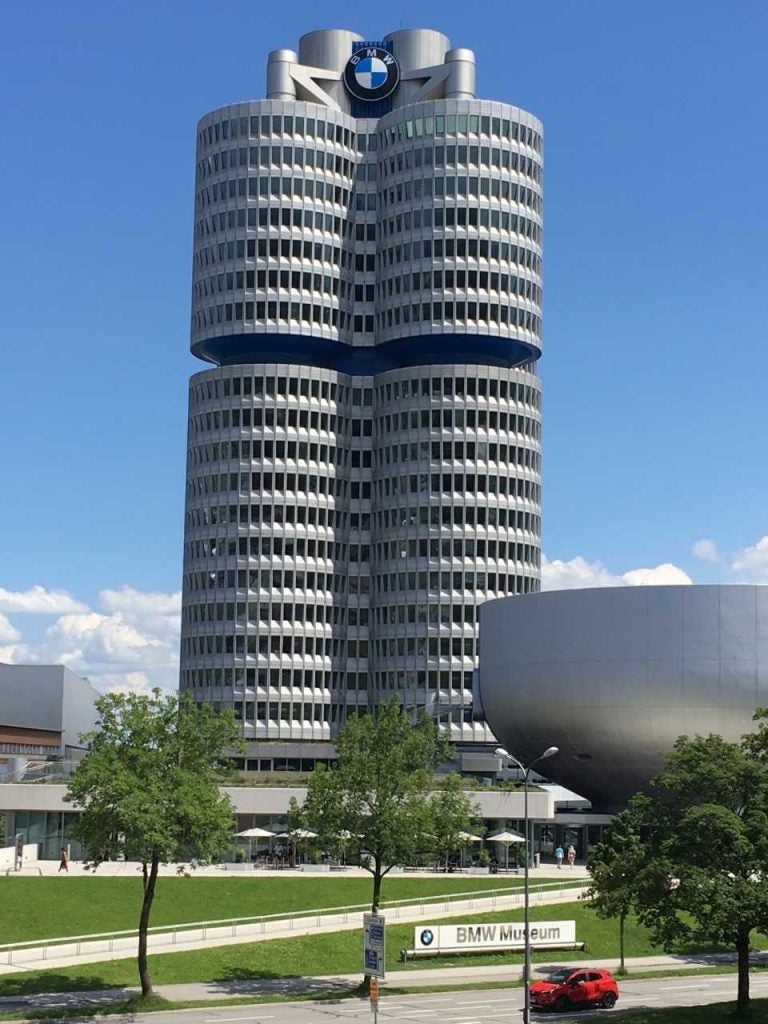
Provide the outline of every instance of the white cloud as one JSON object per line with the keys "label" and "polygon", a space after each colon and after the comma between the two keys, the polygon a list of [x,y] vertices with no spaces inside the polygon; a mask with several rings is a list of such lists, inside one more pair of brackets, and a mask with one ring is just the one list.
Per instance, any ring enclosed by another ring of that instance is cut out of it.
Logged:
{"label": "white cloud", "polygon": [[558,560],[550,560],[544,555],[542,561],[542,590],[577,589],[595,587],[606,587],[623,585],[621,578],[612,574],[599,562],[589,562],[581,556],[577,556],[568,561]]}
{"label": "white cloud", "polygon": [[634,586],[679,585],[691,585],[693,581],[685,571],[670,563],[663,563],[653,568],[640,568],[626,572],[622,575],[622,579],[629,585]]}
{"label": "white cloud", "polygon": [[121,615],[125,622],[156,637],[161,637],[170,642],[176,642],[180,631],[181,605],[181,591],[171,594],[159,592],[143,592],[124,585],[120,590],[103,590],[100,594],[101,605],[106,611]]}
{"label": "white cloud", "polygon": [[0,587],[0,610],[11,613],[25,613],[59,615],[87,611],[87,606],[73,597],[67,591],[47,590],[38,584],[25,591],[10,591]]}
{"label": "white cloud", "polygon": [[702,538],[694,543],[692,550],[694,556],[704,561],[713,562],[717,562],[720,556],[714,540],[707,538]]}
{"label": "white cloud", "polygon": [[768,583],[768,536],[764,536],[753,546],[745,548],[733,555],[730,566],[730,572],[739,577],[742,582],[761,583]]}
{"label": "white cloud", "polygon": [[612,573],[599,561],[589,562],[580,555],[568,561],[558,560],[551,561],[544,556],[542,560],[542,590],[548,591],[555,590],[603,587],[655,585],[692,584],[691,578],[681,569],[670,563],[664,563],[652,568],[638,568],[619,575]]}
{"label": "white cloud", "polygon": [[0,614],[0,643],[5,644],[14,644],[21,640],[21,635],[19,632],[4,615]]}
{"label": "white cloud", "polygon": [[178,684],[178,654],[180,623],[180,594],[147,593],[126,587],[104,590],[99,597],[103,611],[96,611],[62,591],[46,591],[41,587],[34,587],[19,595],[0,589],[0,600],[6,595],[8,611],[17,612],[36,611],[59,615],[36,641],[24,637],[14,623],[0,612],[0,661],[11,663],[63,664],[79,675],[87,676],[98,689],[126,692],[144,692],[155,686],[174,690]]}

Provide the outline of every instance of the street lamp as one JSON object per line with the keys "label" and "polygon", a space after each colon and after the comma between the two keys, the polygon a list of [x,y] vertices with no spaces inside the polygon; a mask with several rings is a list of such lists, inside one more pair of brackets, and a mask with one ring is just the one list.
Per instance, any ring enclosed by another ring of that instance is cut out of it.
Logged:
{"label": "street lamp", "polygon": [[533,767],[541,761],[558,753],[558,746],[550,746],[526,767],[505,749],[500,747],[496,749],[495,754],[515,764],[523,774],[524,788],[524,910],[524,970],[523,974],[524,988],[524,999],[523,1024],[530,1024],[530,991],[531,957],[529,918],[530,906],[529,871],[530,867],[528,793],[528,789],[530,774]]}

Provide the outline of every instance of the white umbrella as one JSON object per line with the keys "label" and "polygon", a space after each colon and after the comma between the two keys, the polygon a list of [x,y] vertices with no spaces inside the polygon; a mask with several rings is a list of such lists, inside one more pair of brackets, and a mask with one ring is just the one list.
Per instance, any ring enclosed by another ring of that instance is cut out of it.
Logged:
{"label": "white umbrella", "polygon": [[465,832],[460,832],[457,834],[459,839],[466,843],[483,842],[482,837]]}
{"label": "white umbrella", "polygon": [[492,835],[486,837],[487,841],[493,841],[507,844],[512,843],[525,843],[525,838],[514,832],[504,831],[499,833]]}
{"label": "white umbrella", "polygon": [[292,831],[278,834],[276,838],[287,839],[285,838],[296,839],[308,839],[318,837],[316,832],[299,828]]}
{"label": "white umbrella", "polygon": [[248,853],[249,863],[251,862],[252,846],[252,840],[255,838],[272,838],[275,834],[268,830],[258,827],[253,827],[237,833],[236,836],[248,839]]}
{"label": "white umbrella", "polygon": [[525,838],[516,833],[508,831],[504,831],[487,837],[488,841],[498,842],[503,844],[505,849],[505,870],[508,870],[508,861],[509,845],[513,843],[525,843]]}

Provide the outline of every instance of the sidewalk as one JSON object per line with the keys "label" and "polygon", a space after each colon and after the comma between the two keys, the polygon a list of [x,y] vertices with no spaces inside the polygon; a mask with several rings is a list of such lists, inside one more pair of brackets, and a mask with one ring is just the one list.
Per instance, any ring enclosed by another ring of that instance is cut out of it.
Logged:
{"label": "sidewalk", "polygon": [[[299,996],[334,992],[345,993],[360,983],[362,976],[358,973],[316,977],[274,978],[239,980],[157,986],[155,991],[158,996],[173,1001],[199,1001],[258,996]],[[383,987],[417,989],[425,986],[506,983],[522,980],[522,965],[513,965],[391,970]],[[21,1011],[25,1009],[105,1005],[139,995],[139,987],[85,992],[56,993],[0,997],[0,1013]],[[667,955],[626,959],[626,964],[632,974],[661,970],[680,971],[733,963],[736,958],[729,954],[693,954],[683,956]],[[617,967],[617,958],[599,959],[582,959],[575,955],[572,965],[612,969]],[[551,969],[562,967],[563,963],[534,963],[534,971],[543,977]],[[753,954],[752,962],[764,964],[768,961],[768,952]]]}

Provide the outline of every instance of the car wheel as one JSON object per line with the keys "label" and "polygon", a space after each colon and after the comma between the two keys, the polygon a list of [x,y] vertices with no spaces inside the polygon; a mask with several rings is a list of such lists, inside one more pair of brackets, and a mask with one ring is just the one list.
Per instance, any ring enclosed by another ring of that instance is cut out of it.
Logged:
{"label": "car wheel", "polygon": [[614,993],[610,992],[606,992],[603,996],[601,1002],[601,1006],[606,1009],[612,1009],[616,1003],[617,999]]}
{"label": "car wheel", "polygon": [[570,1008],[570,1000],[565,996],[559,996],[554,1004],[554,1008],[556,1012],[567,1012]]}

